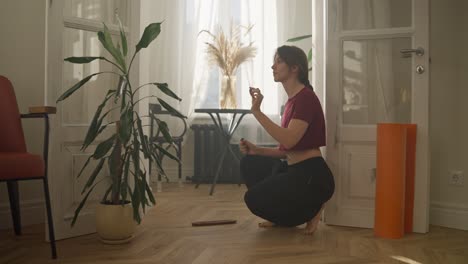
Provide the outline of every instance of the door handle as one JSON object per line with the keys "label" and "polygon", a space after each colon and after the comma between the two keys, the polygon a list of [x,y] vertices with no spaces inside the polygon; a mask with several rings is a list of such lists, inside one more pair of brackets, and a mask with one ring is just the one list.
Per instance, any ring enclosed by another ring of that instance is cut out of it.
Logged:
{"label": "door handle", "polygon": [[403,58],[408,58],[412,56],[412,53],[414,53],[418,56],[420,56],[424,55],[425,52],[423,48],[421,47],[419,47],[415,49],[401,49],[400,52]]}

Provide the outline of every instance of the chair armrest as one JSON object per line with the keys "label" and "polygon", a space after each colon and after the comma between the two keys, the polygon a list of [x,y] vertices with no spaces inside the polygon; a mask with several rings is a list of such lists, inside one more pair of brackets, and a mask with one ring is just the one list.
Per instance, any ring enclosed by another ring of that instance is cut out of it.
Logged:
{"label": "chair armrest", "polygon": [[23,118],[42,118],[47,116],[50,114],[55,114],[56,112],[56,107],[46,106],[37,106],[33,107],[29,107],[29,113],[27,114],[21,114],[20,117]]}
{"label": "chair armrest", "polygon": [[44,127],[45,131],[44,136],[43,152],[43,156],[46,166],[46,174],[47,176],[47,172],[49,141],[49,132],[50,128],[49,121],[49,114],[55,114],[56,112],[56,108],[54,107],[42,106],[40,107],[30,107],[29,109],[30,113],[26,114],[21,114],[20,117],[23,118],[44,118]]}
{"label": "chair armrest", "polygon": [[23,118],[43,118],[49,115],[46,113],[29,113],[27,114],[21,114],[20,117]]}
{"label": "chair armrest", "polygon": [[56,107],[48,106],[32,106],[34,107],[29,107],[29,112],[30,114],[39,113],[55,114],[56,112]]}

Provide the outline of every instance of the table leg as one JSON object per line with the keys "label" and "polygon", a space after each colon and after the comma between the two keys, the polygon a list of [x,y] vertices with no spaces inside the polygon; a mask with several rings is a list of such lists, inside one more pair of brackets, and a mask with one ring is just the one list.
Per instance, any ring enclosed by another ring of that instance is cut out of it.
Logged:
{"label": "table leg", "polygon": [[[226,153],[228,150],[234,157],[240,165],[240,160],[238,156],[234,152],[231,147],[230,142],[232,136],[239,125],[245,114],[241,114],[239,118],[236,121],[236,114],[234,114],[233,118],[230,123],[227,131],[224,130],[222,122],[219,113],[216,113],[217,121],[211,112],[209,114],[218,131],[222,137],[224,141],[224,148],[221,153],[221,157],[220,157],[217,170],[214,177],[212,185],[210,191],[210,195],[212,195],[214,191],[215,186],[219,177]],[[199,183],[197,183],[196,188],[198,187]],[[240,187],[240,179],[238,184]]]}
{"label": "table leg", "polygon": [[[219,177],[224,160],[225,155],[227,150],[226,148],[226,146],[221,154],[221,158],[220,156],[218,167],[210,190],[210,195],[212,195],[214,191],[214,188],[216,184]],[[228,145],[227,147],[229,147]]]}

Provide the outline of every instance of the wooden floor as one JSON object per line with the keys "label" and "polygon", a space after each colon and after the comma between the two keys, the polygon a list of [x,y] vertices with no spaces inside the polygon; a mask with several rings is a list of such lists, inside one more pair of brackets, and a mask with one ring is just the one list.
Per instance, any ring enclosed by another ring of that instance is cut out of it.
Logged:
{"label": "wooden floor", "polygon": [[[43,225],[27,227],[23,230],[24,235],[16,238],[11,230],[0,231],[0,263],[107,263],[112,264],[175,263],[196,263],[200,264],[219,263],[286,263],[290,264],[301,263],[412,263],[439,263],[443,264],[468,263],[468,232],[432,226],[429,233],[424,235],[413,234],[399,240],[390,240],[374,238],[372,229],[363,229],[321,225],[313,236],[302,235],[301,228],[282,228],[260,229],[256,226],[260,219],[252,215],[243,203],[244,186],[230,185],[218,185],[214,196],[208,196],[208,184],[195,190],[191,184],[180,188],[174,185],[164,185],[164,192],[156,194],[158,205],[146,215],[133,241],[129,244],[113,246],[101,244],[95,234],[64,240],[57,243],[59,258],[55,261],[50,260],[49,245],[43,241]],[[232,218],[238,220],[237,224],[224,226],[192,227],[190,222],[200,220],[221,219]]]}

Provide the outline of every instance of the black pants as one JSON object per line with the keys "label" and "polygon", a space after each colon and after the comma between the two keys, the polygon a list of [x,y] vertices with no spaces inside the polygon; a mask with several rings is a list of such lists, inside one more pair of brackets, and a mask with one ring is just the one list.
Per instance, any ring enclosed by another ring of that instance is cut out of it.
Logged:
{"label": "black pants", "polygon": [[295,226],[300,225],[312,219],[320,210],[323,204],[330,199],[333,194],[335,186],[333,176],[323,157],[316,157],[288,166],[286,162],[278,159],[263,156],[247,155],[242,158],[240,165],[241,172],[248,189],[244,197],[246,204],[253,214],[281,226]]}

